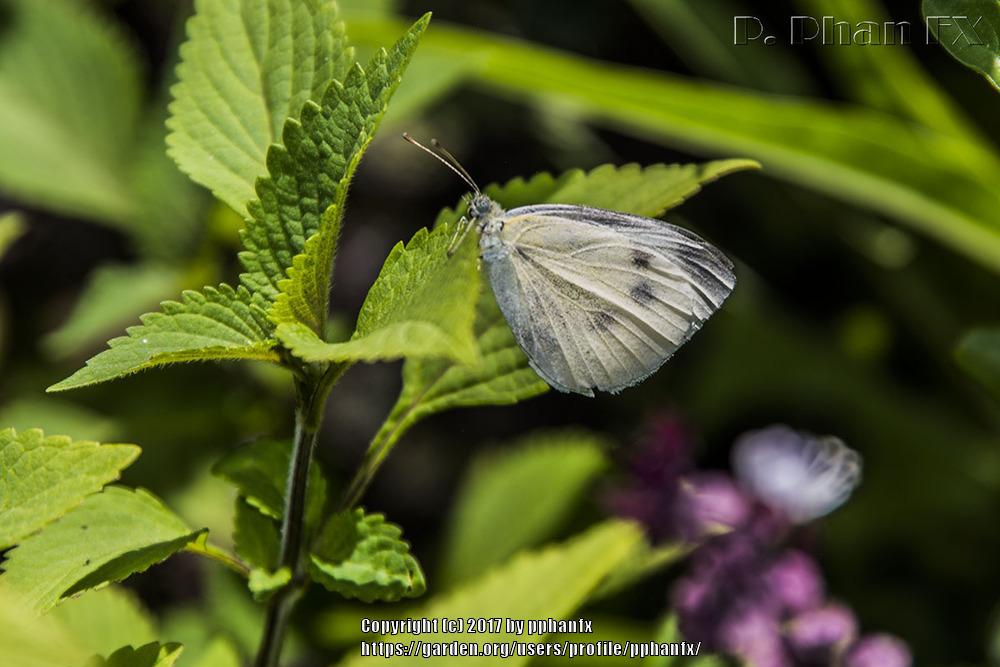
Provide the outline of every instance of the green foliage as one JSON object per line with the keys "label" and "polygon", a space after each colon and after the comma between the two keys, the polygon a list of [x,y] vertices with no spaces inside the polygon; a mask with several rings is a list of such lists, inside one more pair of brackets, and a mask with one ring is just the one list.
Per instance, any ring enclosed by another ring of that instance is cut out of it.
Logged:
{"label": "green foliage", "polygon": [[193,667],[240,667],[241,663],[239,656],[236,650],[230,642],[224,639],[217,639],[210,644],[203,654],[199,657],[197,661],[192,663]]}
{"label": "green foliage", "polygon": [[593,593],[590,599],[597,600],[609,597],[630,587],[645,578],[652,575],[687,556],[694,547],[690,545],[676,544],[650,545],[645,539],[642,543],[638,544],[629,557],[623,564],[607,577]]}
{"label": "green foliage", "polygon": [[[974,141],[982,140],[962,111],[945,93],[914,57],[909,49],[901,48],[898,43],[839,45],[835,48],[821,50],[826,64],[837,79],[843,92],[872,108],[883,110],[939,130],[965,136]],[[831,15],[854,24],[864,21],[875,21],[881,28],[889,18],[882,4],[876,0],[797,0],[805,15],[816,16]],[[888,41],[889,35],[885,35],[882,42]]]}
{"label": "green foliage", "polygon": [[236,552],[244,561],[255,569],[269,570],[277,566],[279,554],[279,531],[276,522],[254,507],[244,498],[240,497],[236,502],[236,508],[234,520],[233,539]]}
{"label": "green foliage", "polygon": [[251,570],[248,582],[248,587],[256,600],[260,601],[268,599],[272,594],[288,584],[291,580],[292,576],[290,569],[285,566],[273,572],[265,569],[257,568]]}
{"label": "green foliage", "polygon": [[962,368],[991,392],[1000,401],[1000,328],[996,327],[975,329],[963,336],[956,349],[956,357]]}
{"label": "green foliage", "polygon": [[[287,292],[292,303],[286,309],[295,312],[295,295],[322,296],[322,303],[308,303],[317,321],[325,321],[328,286],[331,266],[325,259],[332,256],[349,183],[429,19],[427,15],[414,24],[388,52],[380,48],[365,70],[354,64],[343,82],[333,82],[318,103],[307,101],[298,120],[288,118],[282,135],[283,145],[272,145],[267,154],[268,175],[256,183],[257,198],[248,205],[249,218],[242,237],[246,250],[239,256],[247,272],[240,278],[251,290],[274,300],[280,292]],[[295,256],[307,252],[287,284],[283,282]],[[336,215],[322,216],[332,205]],[[297,286],[302,280],[317,287]],[[306,247],[307,241],[317,234],[318,238]]]}
{"label": "green foliage", "polygon": [[109,655],[121,646],[141,646],[155,640],[157,636],[154,622],[148,611],[143,608],[132,592],[117,586],[111,586],[68,599],[50,612],[50,616],[58,621],[82,648],[92,654]]}
{"label": "green foliage", "polygon": [[334,514],[323,527],[313,546],[310,571],[312,578],[328,589],[349,598],[355,598],[367,602],[382,601],[391,602],[406,597],[417,597],[425,593],[426,583],[422,569],[410,552],[410,545],[402,539],[402,529],[386,520],[382,514],[367,514],[359,508]]}
{"label": "green foliage", "polygon": [[0,652],[5,664],[20,667],[78,667],[92,655],[66,628],[51,616],[40,617],[25,608],[22,602],[0,586]]}
{"label": "green foliage", "polygon": [[136,648],[129,646],[120,648],[105,659],[97,658],[87,663],[87,667],[172,667],[180,656],[183,648],[178,644],[161,644],[154,642]]}
{"label": "green foliage", "polygon": [[569,430],[534,434],[501,449],[478,457],[462,482],[449,524],[441,576],[448,583],[461,582],[483,573],[521,549],[534,547],[552,537],[581,499],[585,490],[607,465],[605,454],[609,444],[600,437],[586,432]]}
{"label": "green foliage", "polygon": [[53,396],[44,394],[38,397],[30,396],[15,399],[3,405],[0,409],[0,424],[19,430],[38,428],[50,433],[71,433],[80,440],[105,441],[116,439],[121,432],[121,427],[115,420],[75,403]]}
{"label": "green foliage", "polygon": [[90,441],[75,441],[65,436],[45,436],[41,430],[33,429],[18,433],[13,429],[0,430],[0,548],[9,547],[64,514],[88,496],[119,477],[121,471],[136,459],[140,451],[135,445],[103,445]]}
{"label": "green foliage", "polygon": [[[564,543],[535,552],[523,553],[485,576],[430,601],[426,606],[410,615],[414,617],[443,618],[507,617],[516,619],[567,618],[583,605],[601,581],[623,563],[642,538],[640,530],[631,523],[611,521],[600,525]],[[453,660],[449,658],[400,657],[394,660],[400,665],[445,665]],[[511,641],[514,637],[504,632],[478,634],[469,637],[478,643]],[[372,665],[384,659],[373,657],[357,657],[346,662],[349,667]],[[495,657],[464,657],[463,664],[474,665],[494,665]],[[423,634],[418,638],[423,641],[448,641],[444,635]],[[527,664],[530,658],[512,657],[504,662],[515,666]],[[391,641],[409,642],[412,637],[398,634]]]}
{"label": "green foliage", "polygon": [[297,117],[307,99],[319,100],[332,79],[342,77],[354,56],[345,43],[342,24],[337,22],[335,4],[328,0],[293,2],[242,0],[197,0],[195,14],[187,24],[188,39],[183,45],[170,109],[168,146],[170,154],[182,170],[244,216],[247,203],[255,198],[254,183],[267,172],[265,157],[270,147],[282,140],[282,130],[288,118]]}
{"label": "green foliage", "polygon": [[171,266],[150,262],[130,265],[107,265],[98,267],[81,294],[66,321],[55,331],[46,337],[44,344],[47,351],[57,357],[67,357],[78,353],[92,350],[99,338],[104,340],[111,329],[131,320],[138,314],[149,310],[176,293],[181,281],[179,272]]}
{"label": "green foliage", "polygon": [[[217,462],[213,468],[213,472],[233,484],[247,503],[268,517],[280,520],[283,515],[287,478],[291,454],[291,443],[286,441],[262,439],[240,447],[230,452]],[[307,517],[310,524],[315,525],[321,517],[327,496],[327,482],[318,466],[310,466],[307,502]]]}
{"label": "green foliage", "polygon": [[[767,96],[664,74],[590,61],[545,48],[468,29],[438,24],[423,42],[422,51],[474,62],[471,78],[503,94],[540,103],[569,104],[584,117],[654,140],[709,151],[739,152],[761,160],[769,174],[891,216],[914,227],[992,268],[1000,270],[1000,208],[996,207],[995,184],[1000,168],[1000,157],[979,141],[898,121],[882,113],[858,108],[841,108],[806,99]],[[359,44],[377,43],[400,28],[394,20],[352,20],[351,35]]]}
{"label": "green foliage", "polygon": [[141,318],[143,324],[128,328],[127,335],[109,341],[109,349],[90,359],[85,366],[68,378],[50,387],[47,391],[61,391],[83,387],[123,377],[145,369],[173,363],[210,360],[245,359],[277,362],[277,355],[273,350],[274,342],[268,338],[269,327],[261,300],[242,287],[235,290],[224,284],[216,288],[206,287],[202,292],[184,291],[181,302],[167,301],[161,304],[162,312],[147,314]]}
{"label": "green foliage", "polygon": [[2,583],[36,610],[43,611],[53,607],[64,596],[120,580],[136,572],[142,571],[186,546],[201,534],[193,531],[153,496],[146,491],[109,487],[100,493],[92,495],[58,521],[23,541],[7,555]]}
{"label": "green foliage", "polygon": [[25,227],[23,216],[17,212],[5,212],[0,215],[0,257],[1,259],[10,246],[23,234]]}
{"label": "green foliage", "polygon": [[0,45],[0,144],[0,188],[11,195],[62,213],[86,216],[125,225],[135,218],[139,209],[127,182],[131,158],[129,151],[139,117],[141,75],[131,48],[117,29],[99,18],[85,3],[12,0],[6,3],[10,17]]}
{"label": "green foliage", "polygon": [[473,335],[475,302],[479,287],[475,245],[470,235],[454,255],[449,258],[447,249],[453,237],[453,228],[443,225],[429,233],[425,228],[418,231],[407,245],[397,244],[389,254],[361,309],[355,331],[350,341],[340,343],[325,343],[302,324],[281,324],[277,331],[278,338],[298,357],[306,361],[365,361],[388,360],[404,357],[447,357],[460,362],[475,362],[477,352]]}
{"label": "green foliage", "polygon": [[1000,92],[1000,3],[995,0],[923,0],[923,13],[934,36],[955,59],[982,74]]}

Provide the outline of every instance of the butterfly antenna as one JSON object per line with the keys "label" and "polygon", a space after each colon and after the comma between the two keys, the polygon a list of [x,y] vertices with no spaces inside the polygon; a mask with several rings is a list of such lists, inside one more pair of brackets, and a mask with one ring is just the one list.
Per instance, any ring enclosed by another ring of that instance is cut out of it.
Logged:
{"label": "butterfly antenna", "polygon": [[411,137],[409,134],[404,132],[402,136],[407,141],[430,155],[442,163],[457,175],[478,194],[481,191],[474,181],[468,173],[450,154],[445,151],[447,158],[427,147]]}
{"label": "butterfly antenna", "polygon": [[432,138],[431,143],[438,153],[450,162],[456,169],[462,173],[465,177],[473,186],[477,195],[480,191],[473,178],[456,157],[442,145],[440,143],[436,138]]}

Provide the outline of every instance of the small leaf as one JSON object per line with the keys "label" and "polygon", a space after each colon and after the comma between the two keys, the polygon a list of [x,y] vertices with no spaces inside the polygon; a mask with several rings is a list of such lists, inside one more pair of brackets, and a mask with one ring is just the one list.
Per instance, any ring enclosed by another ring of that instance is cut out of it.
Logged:
{"label": "small leaf", "polygon": [[956,350],[956,356],[959,364],[965,371],[969,375],[978,381],[992,393],[1000,401],[1000,327],[974,329],[966,334],[960,341]]}
{"label": "small leaf", "polygon": [[[322,302],[310,301],[304,304],[317,320],[324,320],[332,256],[349,183],[429,19],[428,14],[415,23],[388,52],[380,48],[365,69],[354,64],[342,83],[334,81],[320,99],[305,103],[299,120],[288,118],[282,132],[282,145],[272,145],[267,154],[267,175],[256,182],[256,198],[246,206],[250,216],[242,235],[245,251],[239,256],[246,271],[240,279],[252,291],[273,301],[282,290],[295,299],[297,293],[305,298],[322,297]],[[284,283],[294,258],[306,251],[306,241],[318,233],[319,239],[310,245],[310,259],[302,261],[291,283]],[[334,211],[323,217],[332,206]]]}
{"label": "small leaf", "polygon": [[268,338],[270,327],[259,297],[252,297],[243,286],[235,290],[224,283],[217,288],[206,287],[202,292],[184,291],[181,302],[167,301],[161,304],[162,312],[141,316],[142,324],[128,329],[127,336],[112,339],[107,350],[90,359],[85,367],[66,379],[50,387],[47,391],[60,391],[87,386],[126,376],[148,368],[179,362],[234,359],[277,361],[277,355],[273,350],[274,342]]}
{"label": "small leaf", "polygon": [[606,466],[605,453],[608,443],[598,436],[581,431],[558,431],[531,435],[518,442],[477,458],[466,475],[457,496],[449,526],[441,571],[448,583],[465,581],[490,569],[517,551],[536,546],[551,537],[577,503],[587,487]]}
{"label": "small leaf", "polygon": [[923,11],[927,24],[934,36],[955,59],[981,74],[1000,92],[1000,0],[923,0]]}
{"label": "small leaf", "polygon": [[127,646],[117,650],[105,659],[97,658],[87,663],[87,667],[172,667],[180,656],[182,649],[181,645],[175,643],[161,644],[154,642],[137,648]]}
{"label": "small leaf", "polygon": [[8,553],[4,565],[5,573],[0,579],[11,591],[22,596],[35,610],[44,611],[58,603],[63,596],[123,579],[161,561],[197,538],[201,531],[193,531],[156,498],[146,491],[109,487],[100,493],[92,495],[52,525],[25,540]]}
{"label": "small leaf", "polygon": [[0,549],[11,546],[65,513],[91,494],[100,491],[103,486],[119,478],[120,472],[138,457],[140,450],[136,445],[103,445],[89,441],[74,441],[65,436],[46,436],[38,428],[17,433],[13,428],[0,431]]}
{"label": "small leaf", "polygon": [[181,62],[177,67],[178,82],[171,92],[168,151],[182,170],[244,216],[247,202],[255,198],[254,182],[266,173],[265,156],[271,145],[280,141],[287,118],[297,117],[307,99],[319,99],[332,80],[343,76],[354,55],[347,47],[342,24],[336,21],[336,5],[328,0],[305,0],[291,3],[285,0],[198,0],[187,26],[188,39],[181,47]]}
{"label": "small leaf", "polygon": [[401,539],[401,528],[385,521],[382,514],[366,514],[359,508],[346,512],[340,512],[329,519],[315,542],[311,556],[311,576],[328,589],[349,598],[356,598],[365,602],[382,601],[395,601],[405,597],[419,597],[426,589],[424,576],[419,564],[411,554],[409,544]]}
{"label": "small leaf", "polygon": [[61,625],[76,642],[90,653],[106,655],[125,645],[140,646],[156,640],[157,635],[153,618],[130,590],[116,586],[111,586],[88,592],[83,595],[69,599],[52,610],[48,615],[59,621]]}
{"label": "small leaf", "polygon": [[132,265],[105,265],[97,268],[78,299],[66,321],[43,341],[46,351],[57,357],[64,358],[84,351],[91,352],[96,344],[140,314],[154,307],[177,292],[181,283],[179,272],[168,266],[151,262]]}
{"label": "small leaf", "polygon": [[248,586],[255,600],[259,601],[263,601],[267,599],[275,592],[287,584],[291,581],[291,569],[284,567],[273,572],[263,568],[254,568],[250,573]]}
{"label": "small leaf", "polygon": [[474,309],[479,282],[476,264],[476,246],[469,237],[452,257],[446,253],[454,235],[451,225],[442,225],[430,233],[425,229],[418,231],[407,245],[397,244],[387,258],[361,309],[355,331],[350,341],[339,343],[325,343],[303,324],[281,324],[277,331],[278,338],[298,357],[306,361],[375,361],[411,357],[447,357],[463,363],[476,362],[476,348],[473,336]]}
{"label": "small leaf", "polygon": [[236,552],[244,561],[254,567],[269,570],[277,566],[280,547],[280,534],[276,522],[249,504],[243,497],[236,499],[236,506],[233,538]]}
{"label": "small leaf", "polygon": [[[238,448],[228,453],[213,466],[213,473],[231,482],[250,505],[269,517],[278,520],[282,519],[285,502],[285,494],[292,447],[289,441],[262,439]],[[317,525],[321,517],[327,496],[328,483],[318,465],[311,465],[307,493],[307,525]]]}
{"label": "small leaf", "polygon": [[[610,521],[599,525],[561,544],[535,552],[523,553],[481,578],[468,583],[454,591],[436,597],[421,609],[408,615],[430,618],[507,618],[520,619],[569,618],[582,606],[599,583],[624,562],[642,539],[640,528],[629,522]],[[453,664],[453,658],[432,658],[428,660],[418,656],[394,658],[394,665],[432,666]],[[468,640],[480,643],[523,641],[523,636],[508,634],[502,626],[500,633],[478,633]],[[461,664],[472,667],[496,664],[496,658],[481,654],[477,657],[464,657]],[[349,667],[358,667],[380,664],[385,658],[356,657],[344,663]],[[516,667],[526,665],[532,656],[513,656],[502,662]],[[416,639],[426,642],[449,641],[446,634],[424,634]],[[395,635],[390,641],[407,643],[413,638],[408,635]]]}

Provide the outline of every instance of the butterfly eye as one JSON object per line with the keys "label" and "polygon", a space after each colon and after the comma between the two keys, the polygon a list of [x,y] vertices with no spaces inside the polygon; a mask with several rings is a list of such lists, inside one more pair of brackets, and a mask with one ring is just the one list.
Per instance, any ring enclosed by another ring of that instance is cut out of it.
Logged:
{"label": "butterfly eye", "polygon": [[732,458],[734,472],[741,485],[763,502],[797,523],[804,523],[829,513],[844,503],[859,483],[861,472],[861,457],[837,438],[816,436],[795,431],[785,426],[773,426],[762,430],[749,433],[740,438],[734,448]]}

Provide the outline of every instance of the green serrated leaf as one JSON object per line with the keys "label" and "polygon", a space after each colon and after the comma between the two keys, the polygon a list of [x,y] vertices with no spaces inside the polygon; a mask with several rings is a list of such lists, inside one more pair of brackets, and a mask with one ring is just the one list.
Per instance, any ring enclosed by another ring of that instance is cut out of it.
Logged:
{"label": "green serrated leaf", "polygon": [[407,245],[397,244],[387,258],[361,309],[352,339],[342,343],[325,343],[303,324],[281,324],[277,331],[278,338],[298,357],[307,361],[375,361],[411,357],[447,357],[462,363],[474,363],[478,357],[473,336],[474,307],[479,286],[475,246],[470,236],[452,257],[446,253],[454,234],[450,225],[442,225],[430,233],[425,229],[418,231]]}
{"label": "green serrated leaf", "polygon": [[536,433],[503,448],[478,457],[465,477],[458,494],[449,524],[441,573],[447,584],[468,580],[488,570],[521,549],[534,547],[552,537],[588,486],[607,464],[605,453],[609,445],[602,437],[583,431],[570,430]]}
{"label": "green serrated leaf", "polygon": [[64,358],[85,351],[92,351],[95,345],[105,339],[140,314],[147,311],[176,293],[181,285],[180,272],[168,266],[150,262],[131,265],[106,265],[97,268],[87,284],[66,321],[55,331],[47,336],[43,342],[46,351],[57,357]]}
{"label": "green serrated leaf", "polygon": [[955,352],[959,364],[969,376],[973,377],[991,392],[1000,401],[1000,327],[984,328],[973,329],[963,336],[958,345]]}
{"label": "green serrated leaf", "polygon": [[402,532],[399,527],[387,522],[382,514],[366,514],[361,508],[336,514],[327,521],[314,543],[311,555],[310,570],[312,578],[328,589],[349,598],[356,598],[365,602],[382,601],[396,601],[405,597],[419,597],[426,589],[424,575],[418,562],[411,554],[409,544],[401,539]]}
{"label": "green serrated leaf", "polygon": [[[609,520],[564,543],[535,552],[523,553],[483,577],[432,600],[424,608],[409,615],[415,617],[438,618],[456,618],[503,617],[519,619],[568,618],[583,605],[599,583],[625,561],[642,538],[641,530],[632,523]],[[454,659],[444,657],[427,659],[417,656],[393,658],[400,665],[450,665]],[[476,643],[522,641],[517,636],[503,632],[478,634],[468,638]],[[494,665],[497,658],[481,655],[462,659],[462,665]],[[344,663],[349,667],[361,667],[377,664],[385,658],[356,657]],[[531,661],[531,656],[513,656],[503,662],[519,667]],[[425,642],[448,641],[447,635],[422,634],[418,639]],[[408,635],[395,635],[391,641],[408,643],[412,638]]]}
{"label": "green serrated leaf", "polygon": [[109,349],[90,359],[85,366],[68,378],[50,387],[47,391],[60,391],[83,387],[119,378],[150,368],[173,363],[212,360],[243,359],[266,361],[278,361],[273,341],[269,339],[269,327],[261,298],[252,295],[243,287],[235,289],[223,284],[216,288],[206,287],[202,292],[184,291],[181,302],[168,301],[161,304],[162,312],[142,315],[142,324],[127,329],[128,335],[110,340]]}
{"label": "green serrated leaf", "polygon": [[13,593],[19,595],[36,610],[45,611],[58,603],[63,596],[118,581],[161,561],[197,538],[201,531],[193,531],[151,494],[141,489],[133,491],[117,487],[108,487],[103,492],[92,495],[56,522],[22,542],[8,553],[0,582]]}
{"label": "green serrated leaf", "polygon": [[65,513],[91,494],[100,491],[103,486],[119,478],[120,472],[137,458],[141,450],[135,445],[104,445],[90,441],[74,441],[66,436],[45,436],[42,430],[35,429],[19,432],[12,429],[0,430],[0,549],[11,546]]}
{"label": "green serrated leaf", "polygon": [[131,591],[117,586],[111,586],[67,600],[52,610],[49,615],[58,621],[70,636],[90,654],[108,655],[124,645],[141,646],[155,640],[158,636],[153,619]]}
{"label": "green serrated leaf", "polygon": [[[292,447],[289,441],[262,439],[238,448],[228,453],[213,466],[213,473],[231,482],[250,505],[272,519],[278,520],[282,519],[285,500],[285,492]],[[328,482],[317,464],[310,467],[307,493],[307,524],[314,526],[319,524],[327,497]]]}
{"label": "green serrated leaf", "polygon": [[254,568],[250,573],[248,581],[248,587],[252,594],[255,600],[260,601],[266,600],[275,592],[289,583],[292,577],[291,570],[284,566],[276,571],[272,571],[262,568]]}
{"label": "green serrated leaf", "polygon": [[[242,235],[245,250],[240,257],[246,272],[241,278],[248,288],[273,300],[283,290],[292,297],[299,293],[303,298],[322,297],[322,302],[303,303],[319,322],[324,320],[331,264],[326,259],[332,257],[349,182],[384,113],[389,100],[429,20],[428,14],[412,26],[388,52],[380,48],[365,70],[354,64],[342,82],[334,81],[319,100],[306,102],[299,119],[288,119],[282,133],[282,145],[273,145],[267,152],[267,175],[256,182],[257,197],[246,206],[250,216]],[[291,283],[283,283],[295,257],[305,251],[306,240],[317,234],[320,238],[310,246],[312,260],[303,260]],[[335,210],[324,219],[323,214],[332,206]]]}
{"label": "green serrated leaf", "polygon": [[172,667],[180,656],[183,649],[181,645],[175,643],[161,644],[153,642],[137,648],[129,646],[123,647],[117,650],[105,659],[97,658],[87,663],[86,667]]}
{"label": "green serrated leaf", "polygon": [[928,27],[940,44],[958,61],[982,74],[1000,92],[1000,0],[923,0],[923,11]]}
{"label": "green serrated leaf", "polygon": [[6,3],[3,39],[0,43],[0,178],[0,189],[13,196],[54,211],[125,225],[139,212],[127,182],[130,153],[139,115],[142,85],[138,60],[121,32],[84,3],[13,0]]}
{"label": "green serrated leaf", "polygon": [[276,522],[248,503],[243,497],[237,498],[234,524],[233,539],[236,552],[245,562],[258,569],[271,570],[277,566],[280,548],[280,533]]}
{"label": "green serrated leaf", "polygon": [[244,216],[248,202],[255,198],[254,183],[268,171],[265,158],[270,147],[281,140],[286,119],[297,117],[307,99],[319,99],[332,80],[342,77],[354,56],[347,46],[342,24],[336,21],[336,4],[328,0],[198,0],[187,26],[188,39],[183,45],[170,107],[168,151],[182,170]]}

